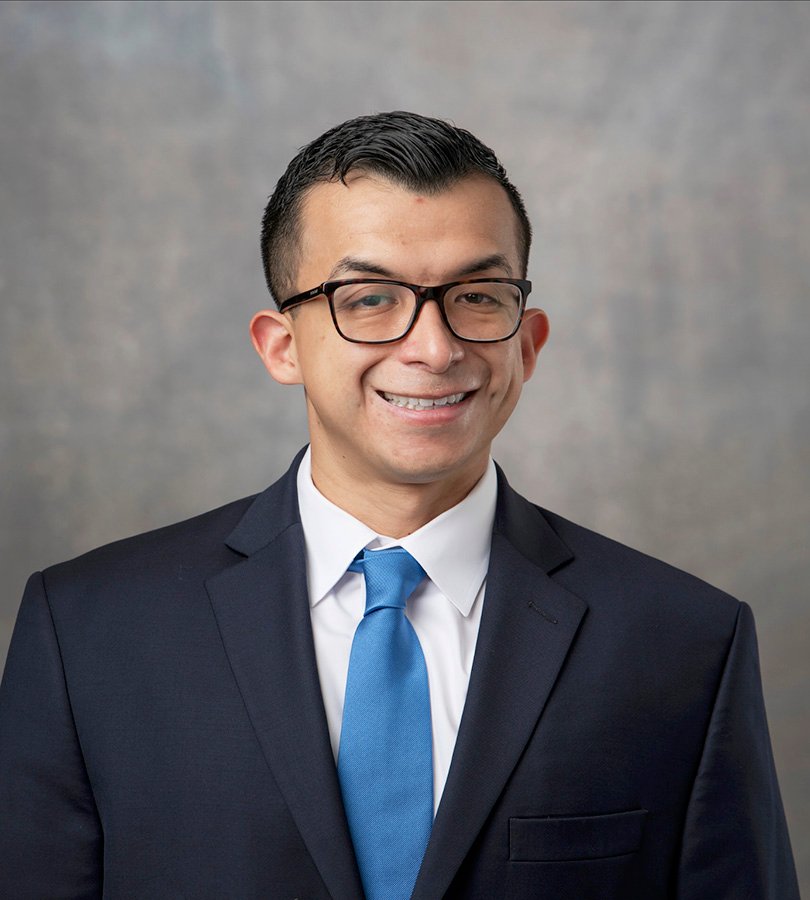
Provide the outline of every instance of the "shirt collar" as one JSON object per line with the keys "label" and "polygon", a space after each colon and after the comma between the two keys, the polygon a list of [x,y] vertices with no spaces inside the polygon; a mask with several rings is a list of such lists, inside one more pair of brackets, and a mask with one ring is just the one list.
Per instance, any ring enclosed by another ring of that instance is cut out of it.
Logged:
{"label": "shirt collar", "polygon": [[402,546],[418,561],[437,588],[466,618],[487,573],[497,494],[497,478],[494,464],[491,459],[483,476],[463,500],[410,535],[398,540],[380,535],[323,496],[314,485],[311,476],[311,452],[308,448],[297,473],[299,511],[305,539],[310,607],[318,604],[338,583],[359,551],[366,547]]}

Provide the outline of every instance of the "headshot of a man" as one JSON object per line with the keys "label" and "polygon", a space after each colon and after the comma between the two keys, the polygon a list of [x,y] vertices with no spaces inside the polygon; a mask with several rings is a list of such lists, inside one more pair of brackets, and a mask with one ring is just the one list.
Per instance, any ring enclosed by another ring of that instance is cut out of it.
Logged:
{"label": "headshot of a man", "polygon": [[[282,179],[264,217],[263,238],[266,278],[282,312],[259,313],[252,325],[253,340],[271,375],[279,382],[305,385],[314,481],[334,503],[386,534],[402,538],[464,498],[486,470],[490,445],[516,405],[523,382],[530,377],[548,329],[545,313],[525,307],[530,286],[525,280],[530,230],[522,202],[494,156],[464,131],[402,112],[343,125],[316,141]],[[439,286],[431,298],[418,285]]]}
{"label": "headshot of a man", "polygon": [[261,259],[273,301],[249,323],[253,345],[274,382],[302,388],[310,442],[295,456],[286,474],[263,492],[180,523],[110,544],[31,576],[20,609],[0,693],[0,894],[15,900],[54,897],[390,900],[697,900],[703,898],[798,900],[798,889],[765,716],[753,619],[749,606],[684,572],[567,520],[515,492],[492,456],[492,446],[536,371],[549,334],[549,316],[534,304],[528,268],[532,231],[522,198],[493,152],[471,133],[444,120],[398,111],[349,119],[302,147],[279,180],[261,220]]}

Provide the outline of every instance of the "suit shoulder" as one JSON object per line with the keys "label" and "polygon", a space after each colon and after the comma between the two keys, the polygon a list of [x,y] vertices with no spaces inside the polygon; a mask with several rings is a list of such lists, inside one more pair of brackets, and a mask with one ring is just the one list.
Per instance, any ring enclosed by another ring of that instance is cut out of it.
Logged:
{"label": "suit shoulder", "polygon": [[631,612],[634,604],[642,604],[646,610],[658,609],[663,613],[684,616],[700,622],[707,618],[724,621],[728,624],[737,619],[741,604],[736,598],[696,576],[665,562],[542,508],[535,507],[559,537],[571,550],[574,558],[555,575],[555,579],[575,590],[586,592],[589,598],[602,598]]}
{"label": "suit shoulder", "polygon": [[181,559],[185,565],[194,566],[205,560],[215,560],[229,552],[224,542],[256,497],[249,496],[187,519],[115,541],[86,552],[75,558],[50,566],[42,572],[46,583],[56,585],[67,582],[90,581],[111,576],[119,581],[129,575],[133,576],[149,571],[156,571]]}

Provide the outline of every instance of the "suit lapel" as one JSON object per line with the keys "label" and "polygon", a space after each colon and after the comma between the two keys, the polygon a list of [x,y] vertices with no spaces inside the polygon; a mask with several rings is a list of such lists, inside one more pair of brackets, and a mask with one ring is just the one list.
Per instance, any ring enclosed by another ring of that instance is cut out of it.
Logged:
{"label": "suit lapel", "polygon": [[[300,453],[287,475],[257,498],[229,537],[228,545],[246,558],[208,580],[207,586],[226,652],[267,763],[326,886],[335,900],[356,900],[363,895],[340,794],[317,673],[306,584],[304,540],[298,514],[295,480]],[[485,601],[468,694],[448,779],[412,900],[434,900],[445,893],[503,789],[537,723],[586,610],[585,603],[554,583],[548,575],[573,557],[537,509],[510,489],[499,469],[499,493]]]}
{"label": "suit lapel", "polygon": [[511,490],[499,469],[499,495],[483,613],[467,697],[448,778],[412,900],[434,900],[444,894],[501,793],[537,723],[586,610],[585,603],[551,581],[548,573],[569,561],[573,555],[552,530],[538,509]]}
{"label": "suit lapel", "polygon": [[312,637],[306,581],[304,539],[298,516],[295,477],[300,454],[285,477],[258,497],[229,538],[229,545],[248,558],[207,580],[207,588],[230,664],[266,761],[329,892],[337,900],[355,900],[363,894],[345,818],[322,700]]}

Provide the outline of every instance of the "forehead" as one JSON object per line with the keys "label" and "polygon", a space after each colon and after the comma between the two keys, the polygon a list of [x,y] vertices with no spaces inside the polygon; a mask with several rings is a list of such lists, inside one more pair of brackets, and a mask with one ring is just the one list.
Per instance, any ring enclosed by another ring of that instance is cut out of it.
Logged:
{"label": "forehead", "polygon": [[301,262],[298,282],[302,290],[333,276],[333,270],[340,261],[350,257],[369,261],[403,279],[426,283],[453,279],[455,270],[462,270],[476,260],[500,255],[508,259],[514,275],[519,274],[517,217],[505,191],[495,180],[482,176],[466,178],[437,193],[414,191],[377,176],[357,174],[343,182],[321,183],[310,189],[304,201],[301,216]]}

